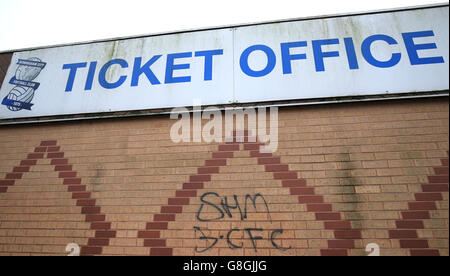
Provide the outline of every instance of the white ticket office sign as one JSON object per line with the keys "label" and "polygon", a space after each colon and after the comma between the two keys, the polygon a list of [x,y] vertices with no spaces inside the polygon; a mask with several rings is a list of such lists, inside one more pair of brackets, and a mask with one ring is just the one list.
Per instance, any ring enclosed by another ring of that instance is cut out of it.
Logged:
{"label": "white ticket office sign", "polygon": [[15,52],[0,91],[0,119],[152,109],[186,106],[192,106],[194,99],[201,100],[202,105],[216,105],[284,100],[309,99],[334,97],[449,90],[449,6],[436,7],[293,21],[189,32],[49,48]]}

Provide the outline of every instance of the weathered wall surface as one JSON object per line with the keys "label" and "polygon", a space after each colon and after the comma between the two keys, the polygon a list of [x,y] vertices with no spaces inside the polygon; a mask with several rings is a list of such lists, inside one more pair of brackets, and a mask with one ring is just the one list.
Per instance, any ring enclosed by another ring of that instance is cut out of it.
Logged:
{"label": "weathered wall surface", "polygon": [[381,255],[448,255],[448,169],[449,107],[448,98],[393,101],[284,108],[279,109],[279,150],[272,154],[259,153],[259,143],[173,143],[169,136],[173,121],[166,116],[131,119],[99,120],[0,127],[0,255],[64,254],[67,243],[78,243],[82,254],[133,255],[366,255],[365,248],[368,243],[378,243]]}

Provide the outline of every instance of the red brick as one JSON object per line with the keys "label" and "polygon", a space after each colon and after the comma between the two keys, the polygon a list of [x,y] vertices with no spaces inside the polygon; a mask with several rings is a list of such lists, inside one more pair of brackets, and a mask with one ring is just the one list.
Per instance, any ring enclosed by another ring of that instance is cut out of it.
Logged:
{"label": "red brick", "polygon": [[437,175],[435,176],[428,176],[428,179],[430,183],[441,183],[446,184],[444,183],[448,184],[449,182],[449,176],[447,175]]}
{"label": "red brick", "polygon": [[323,203],[323,196],[299,196],[298,199],[299,199],[299,203]]}
{"label": "red brick", "polygon": [[239,149],[239,144],[226,144],[224,145],[219,145],[218,148],[219,151],[238,151]]}
{"label": "red brick", "polygon": [[81,213],[84,214],[96,214],[100,213],[101,208],[99,207],[82,207],[82,209]]}
{"label": "red brick", "polygon": [[42,141],[40,145],[41,146],[54,146],[58,143],[57,142],[56,140],[50,140],[46,141]]}
{"label": "red brick", "polygon": [[321,249],[320,251],[322,256],[347,256],[348,254],[346,249]]}
{"label": "red brick", "polygon": [[0,187],[0,193],[6,193],[8,188],[9,187],[3,186],[5,187]]}
{"label": "red brick", "polygon": [[90,222],[93,221],[105,221],[105,215],[86,215],[86,216],[85,220]]}
{"label": "red brick", "polygon": [[21,166],[28,166],[35,165],[37,164],[37,160],[33,160],[29,159],[27,160],[22,160],[20,163]]}
{"label": "red brick", "polygon": [[153,218],[153,219],[155,222],[166,221],[175,221],[175,214],[155,214]]}
{"label": "red brick", "polygon": [[75,199],[83,199],[90,198],[91,194],[91,192],[76,192],[72,193],[72,198]]}
{"label": "red brick", "polygon": [[28,166],[21,166],[19,167],[15,167],[13,168],[13,172],[29,172],[30,167]]}
{"label": "red brick", "polygon": [[47,147],[36,147],[34,151],[34,152],[39,153],[46,152],[47,151]]}
{"label": "red brick", "polygon": [[268,158],[258,158],[258,164],[262,165],[269,164],[278,164],[282,161],[280,161],[280,157],[270,157]]}
{"label": "red brick", "polygon": [[412,249],[411,251],[410,249],[411,256],[440,256],[439,250],[431,249]]}
{"label": "red brick", "polygon": [[417,231],[415,230],[389,230],[389,238],[393,239],[406,238],[417,238]]}
{"label": "red brick", "polygon": [[275,172],[274,175],[274,179],[297,179],[297,173],[295,172]]}
{"label": "red brick", "polygon": [[77,185],[73,186],[68,186],[68,191],[71,192],[81,192],[86,191],[86,186],[84,185]]}
{"label": "red brick", "polygon": [[102,247],[84,246],[82,246],[80,251],[80,255],[98,255],[102,254]]}
{"label": "red brick", "polygon": [[182,211],[182,207],[180,206],[162,206],[161,209],[161,213],[181,213]]}
{"label": "red brick", "polygon": [[144,242],[144,246],[149,247],[165,247],[166,245],[166,240],[164,239],[145,239]]}
{"label": "red brick", "polygon": [[191,182],[187,183],[183,183],[183,189],[203,189],[204,185],[202,182]]}
{"label": "red brick", "polygon": [[169,198],[168,200],[168,204],[171,205],[188,205],[189,203],[189,198]]}
{"label": "red brick", "polygon": [[27,159],[42,159],[44,157],[44,153],[30,153],[29,155],[28,153]]}
{"label": "red brick", "polygon": [[422,221],[420,220],[402,220],[400,221],[396,221],[397,228],[400,229],[423,229],[424,227],[424,225]]}
{"label": "red brick", "polygon": [[426,240],[420,240],[415,239],[411,240],[400,240],[400,244],[401,248],[429,248],[428,241]]}
{"label": "red brick", "polygon": [[261,144],[257,144],[255,143],[253,144],[244,144],[244,148],[242,149],[247,150],[258,150],[259,152]]}
{"label": "red brick", "polygon": [[232,158],[234,156],[233,153],[234,152],[213,152],[212,154],[212,158],[217,158],[221,159],[226,158]]}
{"label": "red brick", "polygon": [[198,174],[204,174],[219,173],[219,167],[200,167],[202,168],[198,168]]}
{"label": "red brick", "polygon": [[336,213],[336,212],[334,213],[316,213],[316,219],[319,220],[334,220],[334,221],[342,219],[340,213]]}
{"label": "red brick", "polygon": [[69,178],[76,177],[77,173],[78,172],[71,171],[69,172],[60,172],[58,177],[61,178]]}
{"label": "red brick", "polygon": [[95,237],[98,238],[115,238],[116,236],[116,232],[118,231],[97,231],[99,230],[95,231]]}
{"label": "red brick", "polygon": [[447,184],[425,184],[421,186],[423,187],[422,188],[423,192],[445,192],[449,191],[449,185]]}
{"label": "red brick", "polygon": [[265,171],[268,172],[276,172],[287,171],[289,170],[288,165],[276,164],[268,164],[266,165],[265,166]]}
{"label": "red brick", "polygon": [[163,230],[168,229],[168,222],[149,222],[148,224],[147,222],[146,229],[148,230],[155,229],[159,230]]}
{"label": "red brick", "polygon": [[62,158],[64,157],[64,153],[62,152],[49,152],[51,153],[47,153],[47,158]]}
{"label": "red brick", "polygon": [[109,230],[111,227],[111,223],[109,222],[93,222],[92,224],[91,222],[91,226],[90,229],[94,229],[94,230],[98,229]]}
{"label": "red brick", "polygon": [[197,191],[195,190],[179,190],[177,191],[176,192],[176,197],[196,197],[197,195]]}
{"label": "red brick", "polygon": [[108,246],[109,244],[109,239],[105,238],[89,238],[88,241],[88,246]]}
{"label": "red brick", "polygon": [[448,166],[444,166],[442,167],[435,167],[434,170],[435,174],[440,175],[448,175],[449,173],[449,168]]}
{"label": "red brick", "polygon": [[15,184],[15,180],[10,179],[8,180],[0,180],[0,186],[11,186]]}
{"label": "red brick", "polygon": [[198,182],[211,181],[211,175],[205,174],[203,175],[191,175],[190,177],[190,181],[193,182]]}
{"label": "red brick", "polygon": [[430,217],[430,215],[428,211],[406,211],[402,212],[402,218],[405,219],[409,220],[420,219],[429,219]]}
{"label": "red brick", "polygon": [[64,185],[74,185],[81,184],[81,178],[65,178],[63,182]]}
{"label": "red brick", "polygon": [[442,194],[440,193],[416,193],[415,195],[415,199],[418,201],[436,201],[443,200]]}
{"label": "red brick", "polygon": [[312,212],[323,212],[332,211],[332,205],[330,204],[307,204],[307,211]]}
{"label": "red brick", "polygon": [[160,236],[160,231],[138,231],[138,238],[159,238]]}
{"label": "red brick", "polygon": [[95,204],[96,200],[94,199],[78,199],[76,204],[78,205],[76,206],[95,206]]}
{"label": "red brick", "polygon": [[285,187],[305,187],[306,185],[306,180],[302,179],[291,179],[287,180],[282,180],[282,186]]}
{"label": "red brick", "polygon": [[449,164],[449,159],[448,158],[446,159],[441,159],[441,162],[443,166],[447,166],[448,168]]}
{"label": "red brick", "polygon": [[330,249],[333,248],[344,248],[351,249],[355,247],[354,242],[354,240],[328,240],[328,246]]}
{"label": "red brick", "polygon": [[313,195],[315,194],[314,189],[315,188],[290,188],[290,191],[291,195]]}
{"label": "red brick", "polygon": [[325,229],[333,230],[344,229],[351,229],[351,225],[349,221],[325,221],[324,224]]}
{"label": "red brick", "polygon": [[205,162],[205,166],[225,166],[226,164],[226,159],[209,159],[211,160],[206,160]]}
{"label": "red brick", "polygon": [[21,173],[8,173],[7,175],[6,173],[5,179],[21,179],[23,174]]}
{"label": "red brick", "polygon": [[52,159],[51,161],[51,165],[64,165],[68,164],[68,159]]}
{"label": "red brick", "polygon": [[408,205],[410,210],[436,210],[437,208],[435,202],[409,202]]}
{"label": "red brick", "polygon": [[47,152],[58,152],[60,151],[60,147],[58,146],[50,146],[52,147],[48,147]]}
{"label": "red brick", "polygon": [[335,230],[334,232],[336,240],[337,239],[361,239],[361,231],[357,230]]}
{"label": "red brick", "polygon": [[171,248],[151,248],[150,253],[151,256],[172,256],[173,252],[173,249]]}
{"label": "red brick", "polygon": [[72,165],[56,165],[55,167],[55,171],[72,171]]}

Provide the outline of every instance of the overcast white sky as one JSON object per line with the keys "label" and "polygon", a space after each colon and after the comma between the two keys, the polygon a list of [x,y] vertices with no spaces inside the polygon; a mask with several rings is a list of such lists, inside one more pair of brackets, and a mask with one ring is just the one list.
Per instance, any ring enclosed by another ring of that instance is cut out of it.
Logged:
{"label": "overcast white sky", "polygon": [[306,1],[294,0],[227,0],[223,1],[205,0],[119,0],[0,0],[0,51],[58,44],[155,33],[262,21],[351,12],[403,7],[439,3],[448,3],[448,1],[430,0],[378,0],[374,1],[362,0],[310,0]]}

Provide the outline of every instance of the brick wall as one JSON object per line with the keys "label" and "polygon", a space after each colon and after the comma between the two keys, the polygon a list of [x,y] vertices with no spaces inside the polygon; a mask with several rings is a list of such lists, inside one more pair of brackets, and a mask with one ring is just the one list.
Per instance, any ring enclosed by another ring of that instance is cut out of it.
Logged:
{"label": "brick wall", "polygon": [[[368,243],[378,243],[381,255],[448,255],[448,169],[449,107],[448,98],[427,99],[279,108],[279,150],[272,154],[258,152],[260,144],[246,141],[220,144],[190,143],[173,144],[168,136],[173,121],[166,116],[127,119],[99,120],[0,127],[0,255],[67,254],[65,250],[67,243],[78,243],[82,254],[131,255],[367,255],[365,248]],[[236,134],[247,136],[247,131]]]}

